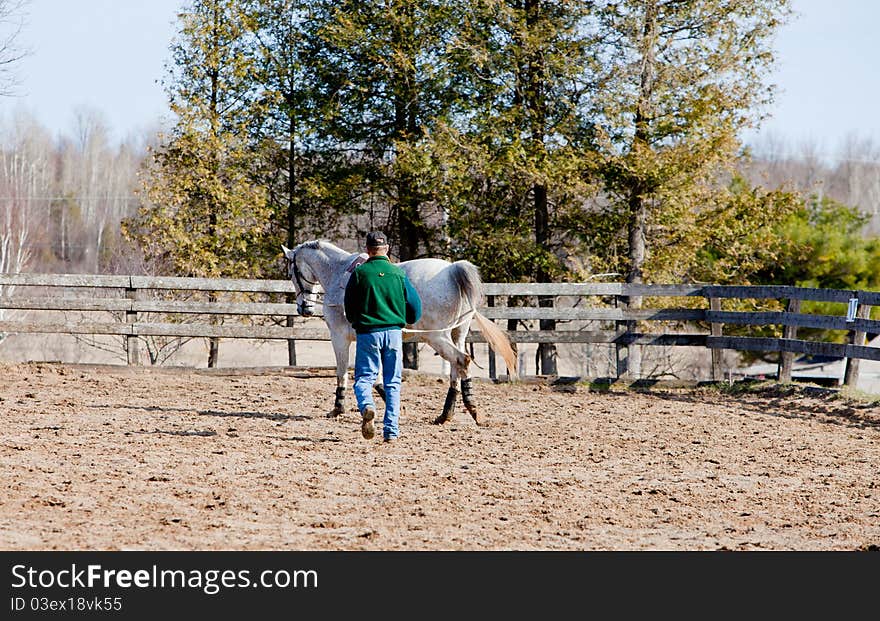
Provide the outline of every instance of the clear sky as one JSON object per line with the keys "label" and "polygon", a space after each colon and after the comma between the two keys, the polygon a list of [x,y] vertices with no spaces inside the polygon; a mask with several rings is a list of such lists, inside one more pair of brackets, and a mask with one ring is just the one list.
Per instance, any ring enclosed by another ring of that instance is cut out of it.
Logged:
{"label": "clear sky", "polygon": [[[176,29],[175,18],[183,0],[30,0],[29,19],[21,39],[34,53],[21,63],[22,98],[0,100],[0,110],[6,111],[18,105],[30,111],[53,132],[71,132],[75,107],[85,105],[100,111],[117,138],[152,128],[167,111],[166,97],[158,81],[164,76],[163,66],[168,60],[168,46]],[[795,18],[779,32],[775,45],[780,58],[771,79],[780,89],[759,136],[771,134],[794,143],[811,140],[819,144],[823,153],[833,155],[845,137],[854,133],[880,142],[880,39],[877,30],[880,20],[880,0],[794,0]],[[751,141],[758,137],[751,133],[744,138]]]}
{"label": "clear sky", "polygon": [[793,142],[815,141],[826,155],[833,156],[847,136],[856,135],[861,138],[871,138],[880,145],[880,36],[877,31],[880,20],[880,0],[794,0],[792,4],[795,14],[789,23],[779,31],[775,44],[778,60],[770,81],[777,85],[776,102],[768,111],[772,116],[763,123],[761,133],[783,137]]}
{"label": "clear sky", "polygon": [[21,98],[0,100],[0,108],[7,109],[22,106],[54,133],[70,133],[74,125],[74,110],[81,105],[100,111],[113,135],[118,138],[140,133],[158,125],[160,118],[168,115],[167,99],[159,81],[165,77],[164,66],[169,58],[169,46],[176,29],[176,15],[184,0],[28,0],[26,23],[20,40],[32,53],[20,63]]}

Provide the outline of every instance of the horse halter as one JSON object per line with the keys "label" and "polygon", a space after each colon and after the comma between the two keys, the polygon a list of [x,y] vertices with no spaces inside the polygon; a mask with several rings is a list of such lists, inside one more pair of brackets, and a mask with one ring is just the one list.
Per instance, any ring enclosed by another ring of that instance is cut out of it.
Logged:
{"label": "horse halter", "polygon": [[314,290],[307,290],[303,283],[305,283],[313,287],[320,283],[310,281],[304,278],[297,264],[297,254],[295,251],[293,256],[289,261],[289,274],[292,273],[294,283],[297,290],[297,312],[303,316],[312,316],[314,313],[314,303],[307,297],[315,294]]}

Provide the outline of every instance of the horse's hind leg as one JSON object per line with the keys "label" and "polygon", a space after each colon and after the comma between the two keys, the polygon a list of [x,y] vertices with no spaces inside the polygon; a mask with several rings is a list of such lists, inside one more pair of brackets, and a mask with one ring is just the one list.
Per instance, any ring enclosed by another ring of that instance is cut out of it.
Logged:
{"label": "horse's hind leg", "polygon": [[[488,422],[485,417],[480,414],[473,400],[472,381],[467,366],[464,370],[464,375],[461,379],[461,394],[464,405],[478,426],[486,426]],[[469,324],[461,329],[452,331],[452,336],[460,350],[464,351],[467,332]]]}
{"label": "horse's hind leg", "polygon": [[441,357],[450,362],[450,383],[442,413],[434,420],[434,424],[442,424],[452,420],[459,391],[458,386],[459,380],[467,375],[467,367],[470,362],[470,357],[462,350],[456,347],[452,340],[447,336],[439,336],[431,339],[429,343]]}
{"label": "horse's hind leg", "polygon": [[461,380],[461,392],[463,401],[466,408],[469,412],[478,426],[485,426],[489,424],[486,418],[479,413],[473,400],[472,387],[472,377],[466,377]]}

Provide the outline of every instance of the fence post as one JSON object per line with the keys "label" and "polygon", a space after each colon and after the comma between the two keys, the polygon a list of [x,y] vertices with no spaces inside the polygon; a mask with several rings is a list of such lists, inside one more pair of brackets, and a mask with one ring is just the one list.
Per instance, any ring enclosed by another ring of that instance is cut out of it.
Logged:
{"label": "fence post", "polygon": [[[642,346],[635,344],[634,339],[638,326],[638,320],[629,320],[624,322],[628,345],[626,349],[625,376],[631,379],[640,379],[642,375]],[[626,311],[639,310],[643,308],[643,296],[627,295],[629,296],[622,296],[621,300]]]}
{"label": "fence post", "polygon": [[[293,367],[297,366],[296,339],[287,339],[288,359],[288,366]],[[285,323],[286,327],[294,327],[295,323],[295,316],[287,315]]]}
{"label": "fence post", "polygon": [[[844,385],[855,388],[857,386],[859,377],[859,367],[860,359],[856,358],[847,358],[846,362],[844,378]],[[850,332],[850,344],[860,346],[865,345],[866,331],[854,330]],[[870,317],[870,312],[871,306],[860,304],[856,313],[856,318],[861,319],[866,319]]]}
{"label": "fence post", "polygon": [[[486,338],[488,349],[488,371],[490,379],[494,380],[497,379],[497,373],[495,353],[491,346]],[[495,303],[495,296],[491,295],[487,295],[487,307],[494,307]],[[489,321],[495,321],[491,319]]]}
{"label": "fence post", "polygon": [[[525,375],[526,371],[525,366],[520,364],[520,355],[519,350],[516,346],[516,336],[513,337],[516,354],[516,363],[517,367],[516,372]],[[516,307],[517,296],[509,295],[504,296],[504,298],[506,307],[511,308]],[[517,331],[519,320],[515,319],[507,319],[507,329],[508,333]]]}
{"label": "fence post", "polygon": [[[629,347],[625,341],[621,342],[621,338],[630,332],[630,326],[631,322],[625,321],[616,321],[615,326],[617,334],[616,353],[616,379],[625,378],[629,376]],[[629,307],[628,296],[615,295],[616,306],[625,312]]]}
{"label": "fence post", "polygon": [[[126,335],[127,365],[140,366],[139,345],[139,338],[135,335]],[[132,287],[125,288],[125,297],[133,301],[138,300],[140,296],[137,289]],[[129,309],[126,313],[126,323],[130,325],[137,323],[137,312]]]}
{"label": "fence post", "polygon": [[[792,380],[793,361],[795,356],[794,352],[782,351],[778,368],[778,381],[784,383],[790,383]],[[797,336],[797,326],[791,325],[785,325],[783,329],[783,339],[795,339]],[[787,312],[791,314],[796,314],[800,312],[801,300],[797,299],[789,299],[787,307]]]}
{"label": "fence post", "polygon": [[[723,350],[718,348],[711,348],[712,370],[712,380],[718,382],[723,381]],[[710,322],[710,335],[714,337],[719,337],[723,335],[723,323]],[[721,312],[721,298],[709,297],[709,304],[710,311]]]}
{"label": "fence post", "polygon": [[[557,375],[557,351],[555,343],[542,343],[538,343],[538,357],[540,361],[540,374],[545,375]],[[556,321],[551,319],[539,319],[539,330],[544,331],[554,331],[556,328]],[[550,308],[554,307],[555,299],[551,296],[538,296],[538,308]]]}

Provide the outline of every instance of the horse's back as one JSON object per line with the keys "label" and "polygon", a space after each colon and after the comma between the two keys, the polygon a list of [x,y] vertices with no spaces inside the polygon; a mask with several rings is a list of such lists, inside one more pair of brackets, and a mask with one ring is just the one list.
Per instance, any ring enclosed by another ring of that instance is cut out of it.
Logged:
{"label": "horse's back", "polygon": [[398,265],[405,273],[419,294],[422,302],[423,316],[417,326],[423,328],[448,326],[455,321],[464,306],[470,305],[462,299],[460,266],[442,259],[432,258],[424,258],[403,262]]}
{"label": "horse's back", "polygon": [[414,284],[416,280],[429,280],[450,267],[452,264],[448,261],[437,258],[422,258],[402,262],[397,264]]}

